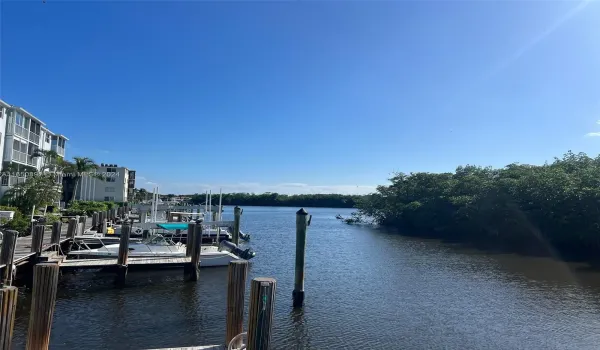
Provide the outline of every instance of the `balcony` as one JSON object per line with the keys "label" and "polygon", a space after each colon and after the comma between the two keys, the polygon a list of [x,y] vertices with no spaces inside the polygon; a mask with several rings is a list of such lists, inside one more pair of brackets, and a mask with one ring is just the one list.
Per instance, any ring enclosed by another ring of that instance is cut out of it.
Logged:
{"label": "balcony", "polygon": [[21,177],[4,175],[1,178],[0,182],[0,186],[9,187],[11,187],[19,183],[22,183],[26,181],[26,177]]}
{"label": "balcony", "polygon": [[15,125],[15,135],[28,139],[29,133],[29,131],[21,126],[17,125]]}
{"label": "balcony", "polygon": [[55,151],[57,154],[63,157],[64,157],[65,153],[65,149],[64,147],[60,147],[55,144],[54,143],[51,147],[51,150]]}
{"label": "balcony", "polygon": [[38,146],[40,142],[40,135],[38,135],[30,131],[29,134],[29,141],[30,141]]}
{"label": "balcony", "polygon": [[12,159],[14,161],[20,162],[24,164],[28,164],[28,158],[29,158],[27,154],[16,150],[13,150]]}

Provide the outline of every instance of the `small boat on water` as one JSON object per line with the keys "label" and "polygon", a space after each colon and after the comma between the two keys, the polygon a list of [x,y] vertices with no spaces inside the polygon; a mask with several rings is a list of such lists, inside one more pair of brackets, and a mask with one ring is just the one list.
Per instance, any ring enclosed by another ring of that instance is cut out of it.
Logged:
{"label": "small boat on water", "polygon": [[[129,257],[186,257],[186,246],[181,243],[176,243],[169,239],[161,235],[155,235],[141,241],[130,242],[129,247]],[[218,246],[212,245],[201,245],[200,267],[226,266],[232,261],[245,259],[246,260],[252,259],[256,255],[250,248],[243,250],[231,242],[223,241]],[[79,258],[113,258],[118,256],[119,248],[119,244],[113,244],[103,245],[99,248],[89,249],[84,242],[79,248],[81,249],[69,252],[69,256],[73,256]]]}

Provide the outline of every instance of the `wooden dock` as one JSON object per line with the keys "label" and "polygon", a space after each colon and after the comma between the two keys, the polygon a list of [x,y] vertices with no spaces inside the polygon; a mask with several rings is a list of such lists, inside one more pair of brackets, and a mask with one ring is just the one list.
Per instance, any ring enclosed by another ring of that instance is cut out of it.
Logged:
{"label": "wooden dock", "polygon": [[[181,266],[191,262],[191,257],[172,257],[168,258],[152,257],[138,257],[136,258],[128,258],[128,266],[143,265],[150,267],[155,265],[160,267]],[[60,269],[97,269],[117,265],[119,259],[113,258],[100,258],[96,259],[87,259],[65,260],[60,263]]]}
{"label": "wooden dock", "polygon": [[[29,236],[17,238],[14,255],[13,261],[15,266],[26,264],[37,253],[31,252],[32,240],[32,235]],[[51,230],[47,227],[43,239],[42,247],[42,251],[48,251],[57,248],[56,245],[51,244]],[[68,241],[67,234],[68,225],[62,225],[59,245],[61,245]],[[86,228],[92,227],[90,220],[86,220]],[[7,265],[3,264],[0,264],[0,269],[2,269]]]}

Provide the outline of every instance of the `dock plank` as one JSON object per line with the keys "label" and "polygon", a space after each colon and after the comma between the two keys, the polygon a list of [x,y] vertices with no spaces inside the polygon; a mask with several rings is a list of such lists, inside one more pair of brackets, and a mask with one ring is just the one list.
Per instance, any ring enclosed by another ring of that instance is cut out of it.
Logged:
{"label": "dock plank", "polygon": [[[117,265],[117,259],[108,258],[100,259],[83,259],[65,260],[60,263],[61,268],[100,268]],[[189,257],[181,257],[161,258],[151,257],[145,258],[137,257],[128,259],[128,265],[165,265],[163,266],[172,265],[182,265],[191,261]]]}
{"label": "dock plank", "polygon": [[171,348],[153,349],[148,349],[151,350],[227,350],[226,346],[222,345],[209,345],[207,346],[186,347]]}

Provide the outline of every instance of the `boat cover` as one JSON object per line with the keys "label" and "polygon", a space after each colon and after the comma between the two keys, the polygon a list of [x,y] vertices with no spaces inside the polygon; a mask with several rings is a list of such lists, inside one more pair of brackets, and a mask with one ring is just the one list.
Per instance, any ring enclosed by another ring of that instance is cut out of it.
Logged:
{"label": "boat cover", "polygon": [[188,228],[188,223],[159,223],[161,224],[157,224],[157,226],[163,229],[170,230],[174,230],[178,229],[185,230]]}

